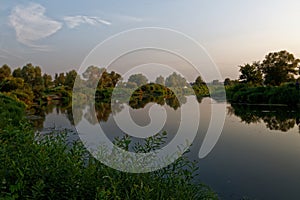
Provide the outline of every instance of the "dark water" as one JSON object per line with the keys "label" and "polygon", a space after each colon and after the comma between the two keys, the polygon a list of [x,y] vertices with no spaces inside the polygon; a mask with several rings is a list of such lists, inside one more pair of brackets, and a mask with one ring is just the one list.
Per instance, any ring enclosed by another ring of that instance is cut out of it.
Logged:
{"label": "dark water", "polygon": [[[300,199],[300,148],[299,119],[300,113],[298,109],[294,108],[274,106],[260,106],[232,105],[223,102],[219,103],[206,97],[205,99],[199,99],[199,108],[201,116],[198,133],[191,147],[191,151],[188,155],[191,160],[198,160],[199,169],[199,176],[197,180],[202,182],[208,185],[220,195],[220,199]],[[163,128],[168,134],[167,142],[172,140],[179,126],[181,109],[189,109],[190,102],[194,101],[195,97],[190,96],[181,101],[185,103],[181,107],[177,101],[152,100],[152,103],[148,101],[143,103],[139,102],[135,105],[130,107],[126,104],[115,104],[113,109],[108,103],[99,103],[95,106],[97,111],[97,117],[90,116],[84,112],[88,107],[76,110],[77,114],[91,123],[99,123],[105,132],[109,132],[109,138],[122,135],[122,130],[115,124],[114,117],[123,113],[127,106],[130,111],[130,115],[137,125],[144,126],[150,123],[150,118],[148,112],[152,105],[164,108],[168,117]],[[52,129],[68,129],[75,130],[72,110],[71,106],[50,105],[44,108],[40,108],[35,111],[42,118],[34,120],[36,126],[44,135]],[[224,127],[221,135],[218,141],[210,153],[203,159],[198,159],[198,153],[204,138],[210,121],[212,104],[218,104],[222,105],[226,104],[227,110]],[[159,116],[161,111],[157,111]]]}

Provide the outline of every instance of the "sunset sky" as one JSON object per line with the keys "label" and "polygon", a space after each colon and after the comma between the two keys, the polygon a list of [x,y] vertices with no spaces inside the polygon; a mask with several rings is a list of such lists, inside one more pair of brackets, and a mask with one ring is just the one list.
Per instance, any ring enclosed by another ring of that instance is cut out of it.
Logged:
{"label": "sunset sky", "polygon": [[151,26],[169,28],[179,31],[195,39],[205,48],[219,68],[223,77],[238,78],[238,65],[262,59],[269,52],[286,49],[300,59],[300,0],[254,0],[250,1],[230,0],[225,1],[207,0],[155,0],[151,1],[143,0],[135,1],[131,0],[121,1],[95,1],[17,1],[1,0],[0,5],[0,65],[7,64],[13,68],[20,67],[29,62],[42,67],[43,71],[52,74],[78,68],[87,54],[98,44],[107,38],[122,31],[134,28],[147,27]]}

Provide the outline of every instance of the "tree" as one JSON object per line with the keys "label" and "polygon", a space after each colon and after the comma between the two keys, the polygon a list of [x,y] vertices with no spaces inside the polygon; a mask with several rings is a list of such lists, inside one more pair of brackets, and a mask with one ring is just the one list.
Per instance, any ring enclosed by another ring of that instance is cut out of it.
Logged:
{"label": "tree", "polygon": [[264,75],[265,80],[265,84],[272,85],[280,85],[280,84],[291,80],[294,79],[294,75],[297,75],[299,71],[298,70],[300,60],[299,59],[295,59],[294,55],[284,50],[283,51],[277,52],[272,52],[265,56],[265,58],[262,63],[261,68]]}
{"label": "tree", "polygon": [[16,77],[22,78],[24,80],[24,84],[29,86],[28,87],[34,92],[35,97],[40,97],[42,93],[44,90],[44,85],[43,78],[41,72],[41,68],[38,66],[34,67],[31,63],[27,63],[22,69],[17,69],[13,72],[13,76]]}
{"label": "tree", "polygon": [[224,82],[224,86],[228,86],[231,85],[231,81],[230,78],[225,78]]}
{"label": "tree", "polygon": [[8,78],[11,74],[11,70],[9,66],[5,64],[6,65],[3,65],[0,69],[0,82],[1,82],[6,78]]}
{"label": "tree", "polygon": [[200,86],[201,85],[205,84],[205,83],[202,78],[201,76],[198,76],[195,81],[194,85]]}
{"label": "tree", "polygon": [[161,75],[157,77],[155,81],[155,83],[162,85],[165,85],[165,81],[163,75],[162,77]]}
{"label": "tree", "polygon": [[64,73],[57,74],[56,72],[55,76],[54,83],[56,87],[59,86],[63,86],[65,83],[65,77]]}
{"label": "tree", "polygon": [[102,88],[100,89],[107,88],[114,88],[118,82],[120,79],[121,81],[121,75],[113,71],[110,73],[109,73],[105,70],[102,74],[100,79],[98,83],[98,88]]}
{"label": "tree", "polygon": [[242,82],[246,83],[255,84],[261,85],[263,81],[262,73],[260,69],[260,64],[259,62],[255,62],[251,64],[246,64],[243,66],[239,66],[240,68],[240,70],[239,70],[241,74],[239,78]]}
{"label": "tree", "polygon": [[64,85],[68,87],[70,89],[72,89],[74,85],[75,79],[76,81],[77,73],[75,70],[72,70],[66,73],[66,75]]}
{"label": "tree", "polygon": [[84,76],[82,77],[86,79],[86,83],[87,87],[93,87],[98,85],[100,83],[98,83],[101,77],[103,72],[106,71],[104,68],[100,68],[96,66],[89,66],[86,70],[82,75]]}
{"label": "tree", "polygon": [[30,63],[28,64],[26,64],[21,70],[21,78],[23,78],[25,83],[31,86],[29,87],[32,87],[35,82],[36,72],[34,66]]}
{"label": "tree", "polygon": [[24,87],[24,80],[21,78],[8,77],[1,83],[0,90],[2,92],[8,92],[18,89],[23,89]]}
{"label": "tree", "polygon": [[148,80],[144,75],[140,74],[134,74],[130,76],[128,80],[128,82],[136,83],[139,88],[141,86],[147,84]]}
{"label": "tree", "polygon": [[184,87],[188,85],[188,84],[185,78],[181,77],[180,75],[175,73],[174,71],[170,76],[166,78],[165,85],[168,87]]}
{"label": "tree", "polygon": [[52,76],[45,73],[43,76],[44,87],[47,89],[52,86],[53,86],[52,77]]}
{"label": "tree", "polygon": [[13,77],[17,78],[21,78],[22,76],[21,68],[18,68],[14,70],[12,74],[13,76]]}

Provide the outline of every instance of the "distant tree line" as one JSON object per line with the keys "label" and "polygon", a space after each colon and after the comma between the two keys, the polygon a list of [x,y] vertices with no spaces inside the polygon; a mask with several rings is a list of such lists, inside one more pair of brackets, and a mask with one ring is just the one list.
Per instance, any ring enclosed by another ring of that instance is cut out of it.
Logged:
{"label": "distant tree line", "polygon": [[[41,101],[49,95],[54,94],[65,97],[70,99],[76,77],[86,87],[92,87],[97,85],[97,90],[101,92],[111,91],[117,84],[122,88],[126,88],[130,89],[137,88],[150,83],[146,76],[140,73],[138,74],[134,74],[129,77],[127,82],[124,82],[120,74],[113,71],[109,72],[106,69],[95,66],[89,66],[83,74],[80,77],[75,70],[71,70],[65,73],[55,73],[54,78],[49,74],[41,72],[41,67],[32,65],[30,62],[21,68],[19,67],[12,71],[8,65],[3,65],[0,69],[0,92],[12,97],[23,102],[28,105],[31,105],[32,103]],[[208,90],[205,83],[200,76],[196,78],[195,82],[189,84],[186,79],[179,74],[174,72],[167,77],[159,76],[156,79],[154,84],[162,85],[162,86],[174,88],[187,88],[191,86],[198,93],[208,94]],[[160,86],[155,88],[161,88]]]}
{"label": "distant tree line", "polygon": [[292,106],[300,105],[299,79],[300,69],[300,61],[292,54],[284,50],[277,52],[272,52],[266,55],[264,61],[257,61],[250,64],[246,64],[239,66],[240,75],[238,80],[225,79],[224,83],[226,90],[227,100],[234,103],[267,104],[286,104]]}
{"label": "distant tree line", "polygon": [[296,81],[297,77],[295,76],[299,75],[300,69],[299,62],[300,64],[300,59],[295,58],[295,56],[285,50],[277,52],[272,52],[266,55],[264,61],[256,61],[250,64],[249,63],[239,66],[240,75],[238,80],[233,80],[233,81],[228,78],[224,79],[224,86],[229,85],[237,83],[246,83],[250,85],[254,85],[259,86],[259,85],[278,86],[284,83]]}

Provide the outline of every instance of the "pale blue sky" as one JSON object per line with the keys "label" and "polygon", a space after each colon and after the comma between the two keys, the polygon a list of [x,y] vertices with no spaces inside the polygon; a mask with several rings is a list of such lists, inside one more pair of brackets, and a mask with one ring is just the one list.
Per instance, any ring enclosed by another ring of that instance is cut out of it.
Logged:
{"label": "pale blue sky", "polygon": [[300,54],[300,1],[294,0],[254,0],[250,1],[230,0],[225,1],[209,0],[151,0],[101,1],[97,0],[91,1],[15,1],[1,0],[0,5],[0,65],[7,63],[13,68],[22,66],[29,62],[42,67],[44,72],[53,73],[79,67],[85,57],[98,43],[115,34],[128,29],[149,26],[161,27],[175,29],[192,37],[204,46],[220,69],[223,77],[238,78],[238,65],[262,59],[268,52],[286,49],[299,58]]}

